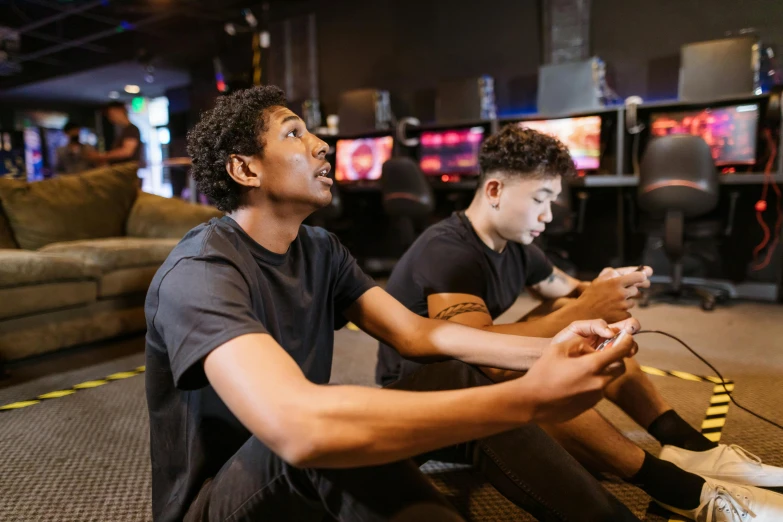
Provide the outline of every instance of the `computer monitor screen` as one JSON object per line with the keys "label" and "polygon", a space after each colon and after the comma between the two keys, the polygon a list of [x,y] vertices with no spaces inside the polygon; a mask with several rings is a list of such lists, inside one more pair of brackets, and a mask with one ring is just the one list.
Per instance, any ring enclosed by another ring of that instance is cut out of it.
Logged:
{"label": "computer monitor screen", "polygon": [[656,113],[651,115],[650,126],[651,134],[656,137],[674,134],[689,134],[699,136],[707,142],[711,149],[716,166],[742,164],[749,165],[756,164],[756,142],[759,113],[758,104],[746,104],[735,106],[676,112]]}
{"label": "computer monitor screen", "polygon": [[582,170],[591,170],[598,169],[600,164],[601,116],[585,116],[579,117],[546,120],[524,121],[519,123],[520,126],[532,129],[555,137],[567,146],[577,169]]}
{"label": "computer monitor screen", "polygon": [[477,175],[479,171],[478,157],[481,143],[484,133],[484,127],[475,127],[467,129],[459,129],[431,132],[422,132],[420,139],[420,167],[423,173],[430,175],[454,174],[463,175]]}
{"label": "computer monitor screen", "polygon": [[390,158],[392,153],[393,139],[390,135],[384,137],[338,140],[336,146],[336,163],[335,180],[340,181],[353,181],[376,180],[380,179],[382,166],[384,162]]}

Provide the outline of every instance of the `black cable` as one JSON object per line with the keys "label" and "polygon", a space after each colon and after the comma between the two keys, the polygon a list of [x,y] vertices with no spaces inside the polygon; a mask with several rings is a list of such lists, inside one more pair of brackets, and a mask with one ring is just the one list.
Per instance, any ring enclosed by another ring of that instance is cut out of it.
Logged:
{"label": "black cable", "polygon": [[725,385],[727,381],[716,368],[709,363],[706,359],[701,356],[693,349],[682,340],[671,334],[657,330],[642,330],[633,335],[649,333],[655,333],[663,335],[675,340],[681,344],[707,366],[721,379],[721,383],[715,383],[723,386],[725,392],[729,397],[731,402],[735,404],[739,408],[756,417],[782,430],[783,430],[783,426],[754,412],[738,403],[734,398],[731,392],[727,389]]}

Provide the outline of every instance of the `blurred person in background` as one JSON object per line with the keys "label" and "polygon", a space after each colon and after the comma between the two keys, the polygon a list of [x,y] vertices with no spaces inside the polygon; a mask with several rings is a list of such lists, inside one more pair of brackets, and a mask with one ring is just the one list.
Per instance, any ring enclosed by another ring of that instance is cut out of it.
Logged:
{"label": "blurred person in background", "polygon": [[130,122],[125,104],[119,101],[114,101],[107,106],[106,115],[109,120],[115,127],[115,137],[110,150],[105,153],[97,153],[90,159],[102,163],[118,163],[141,160],[141,137],[139,129]]}
{"label": "blurred person in background", "polygon": [[80,127],[69,121],[65,126],[63,130],[68,138],[68,143],[60,147],[56,150],[56,155],[55,172],[58,174],[75,174],[89,169],[95,166],[95,162],[91,158],[98,154],[93,147],[80,142]]}

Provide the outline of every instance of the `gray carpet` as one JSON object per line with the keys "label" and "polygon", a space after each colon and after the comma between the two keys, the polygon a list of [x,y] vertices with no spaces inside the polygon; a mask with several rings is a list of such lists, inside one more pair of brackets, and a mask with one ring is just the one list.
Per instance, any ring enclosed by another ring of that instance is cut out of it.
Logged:
{"label": "gray carpet", "polygon": [[[0,412],[0,453],[2,460],[0,479],[0,520],[12,522],[51,521],[150,521],[150,477],[148,455],[148,428],[142,376],[136,376],[11,412]],[[783,371],[783,306],[742,303],[707,314],[695,307],[656,305],[636,313],[645,329],[662,329],[682,337],[736,383],[736,398],[745,405],[783,424],[783,387],[780,382]],[[433,462],[425,468],[435,482],[472,521],[523,521],[532,520],[468,470],[456,470]],[[51,375],[0,390],[0,405],[22,400],[136,367],[144,363],[142,352],[78,370]],[[772,465],[783,466],[783,434],[731,405],[721,442],[740,444]],[[376,344],[363,333],[344,330],[337,332],[333,382],[371,384]],[[652,377],[666,399],[692,424],[699,427],[711,396],[711,385],[668,377]],[[638,358],[642,364],[669,370],[682,370],[701,375],[712,374],[694,357],[669,339],[651,335],[637,337],[641,348]],[[649,508],[649,498],[639,490],[607,476],[602,483],[644,520],[657,522],[669,519],[662,511]],[[599,410],[630,438],[649,451],[658,452],[657,443],[611,404],[601,404]],[[532,301],[523,298],[506,317],[517,317],[532,306]]]}

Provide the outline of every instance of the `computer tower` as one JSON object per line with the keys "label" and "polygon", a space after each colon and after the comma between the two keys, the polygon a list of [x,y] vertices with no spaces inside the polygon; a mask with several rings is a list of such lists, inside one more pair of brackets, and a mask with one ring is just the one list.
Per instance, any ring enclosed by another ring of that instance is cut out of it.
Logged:
{"label": "computer tower", "polygon": [[392,128],[392,119],[389,92],[375,89],[362,89],[344,92],[340,97],[338,114],[339,118],[339,133],[345,135],[356,135],[381,130],[386,130]]}
{"label": "computer tower", "polygon": [[495,119],[497,116],[493,78],[487,75],[460,80],[440,83],[437,90],[435,115],[437,122],[442,123],[487,120]]}
{"label": "computer tower", "polygon": [[603,88],[605,82],[603,61],[596,57],[588,60],[558,64],[544,65],[539,68],[537,102],[537,113],[552,115],[577,111],[587,111],[603,108]]}
{"label": "computer tower", "polygon": [[749,35],[682,45],[680,55],[681,60],[678,91],[679,99],[685,101],[706,101],[725,97],[754,95],[759,79],[760,43],[757,36]]}

